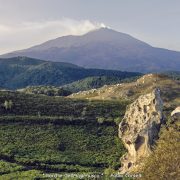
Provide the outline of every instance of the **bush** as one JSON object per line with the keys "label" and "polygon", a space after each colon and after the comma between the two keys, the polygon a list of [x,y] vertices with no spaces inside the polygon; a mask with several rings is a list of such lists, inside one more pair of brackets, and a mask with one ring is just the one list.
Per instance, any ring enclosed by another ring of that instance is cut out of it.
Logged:
{"label": "bush", "polygon": [[12,108],[13,104],[12,100],[6,101],[8,100],[5,100],[4,105],[5,109],[7,110]]}
{"label": "bush", "polygon": [[97,120],[99,124],[102,124],[105,120],[105,118],[103,117],[98,117]]}
{"label": "bush", "polygon": [[118,117],[114,119],[114,122],[118,125],[119,125],[122,119],[121,117]]}
{"label": "bush", "polygon": [[158,142],[157,143],[157,147],[155,147],[154,151],[148,158],[143,168],[143,175],[142,179],[145,180],[156,180],[154,179],[162,180],[166,179],[171,180],[175,180],[179,178],[180,176],[180,131],[179,131],[177,126],[173,127],[172,126],[167,129],[164,129]]}

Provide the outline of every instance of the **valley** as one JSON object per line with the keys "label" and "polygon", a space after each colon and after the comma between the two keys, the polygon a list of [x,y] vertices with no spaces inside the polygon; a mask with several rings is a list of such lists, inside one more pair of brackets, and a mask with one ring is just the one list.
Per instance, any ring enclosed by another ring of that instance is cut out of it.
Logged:
{"label": "valley", "polygon": [[0,0],[0,180],[180,180],[180,35],[180,0],[153,0],[149,1],[97,0],[86,1],[82,0],[33,0],[29,1],[17,0]]}

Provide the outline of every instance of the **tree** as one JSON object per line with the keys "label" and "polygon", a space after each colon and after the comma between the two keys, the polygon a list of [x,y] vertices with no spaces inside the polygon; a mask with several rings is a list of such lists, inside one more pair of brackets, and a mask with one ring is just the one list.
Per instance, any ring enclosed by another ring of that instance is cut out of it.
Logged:
{"label": "tree", "polygon": [[5,100],[4,105],[5,109],[7,110],[12,108],[13,104],[12,100],[9,101]]}
{"label": "tree", "polygon": [[8,102],[9,101],[5,100],[4,105],[4,106],[7,111],[8,107]]}

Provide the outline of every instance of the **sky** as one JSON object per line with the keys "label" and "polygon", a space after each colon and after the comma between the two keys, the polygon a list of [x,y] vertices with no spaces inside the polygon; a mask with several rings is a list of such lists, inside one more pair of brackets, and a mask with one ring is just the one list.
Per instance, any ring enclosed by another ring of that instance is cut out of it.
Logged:
{"label": "sky", "polygon": [[92,30],[102,27],[108,27],[120,32],[123,32],[131,35],[154,46],[173,50],[180,51],[180,0],[149,0],[151,1],[143,0],[0,0],[0,54],[6,53],[12,51],[27,48],[58,37],[71,34],[74,35],[80,35]]}

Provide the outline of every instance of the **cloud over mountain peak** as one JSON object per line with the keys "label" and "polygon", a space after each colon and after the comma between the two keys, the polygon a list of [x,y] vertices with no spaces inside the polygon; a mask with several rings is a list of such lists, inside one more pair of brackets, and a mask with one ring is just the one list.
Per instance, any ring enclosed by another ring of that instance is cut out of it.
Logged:
{"label": "cloud over mountain peak", "polygon": [[19,49],[23,49],[33,45],[41,43],[50,39],[51,39],[62,36],[69,35],[81,35],[93,30],[103,27],[107,26],[103,23],[94,22],[87,20],[77,20],[66,18],[61,18],[63,19],[32,22],[24,22],[17,24],[1,24],[0,27],[0,41],[2,46],[1,49],[0,54]]}

